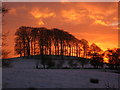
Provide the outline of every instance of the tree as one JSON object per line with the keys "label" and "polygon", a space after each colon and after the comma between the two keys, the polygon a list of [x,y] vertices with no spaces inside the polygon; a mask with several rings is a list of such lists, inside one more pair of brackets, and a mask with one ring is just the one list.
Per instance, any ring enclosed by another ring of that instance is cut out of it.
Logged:
{"label": "tree", "polygon": [[[33,29],[30,27],[21,26],[16,32],[15,34],[17,37],[15,37],[20,39],[23,46],[23,48],[20,48],[23,49],[24,56],[30,56],[30,43],[32,38],[31,36],[31,30]],[[14,45],[19,46],[17,45],[19,43],[16,41],[16,44]],[[17,49],[15,49],[17,54],[18,53],[19,54],[19,52],[17,52]],[[15,48],[16,48],[16,47]]]}
{"label": "tree", "polygon": [[95,44],[94,43],[90,45],[88,53],[88,56],[90,56],[90,58],[94,58],[94,54],[95,55],[97,54],[95,53],[100,54],[103,52],[101,48]]}
{"label": "tree", "polygon": [[115,64],[117,69],[120,68],[120,48],[117,48],[114,55],[116,63]]}
{"label": "tree", "polygon": [[93,44],[92,43],[90,47],[91,51],[91,52],[95,53],[103,51],[102,50],[102,49],[94,43]]}
{"label": "tree", "polygon": [[[10,52],[11,51],[6,50],[7,44],[6,39],[7,41],[7,37],[9,33],[8,32],[4,33],[6,32],[2,33],[1,32],[0,36],[2,39],[1,43],[2,41],[1,48],[1,52],[0,56],[2,59],[7,58]],[[0,7],[0,12],[1,10],[0,14],[2,14],[3,18],[8,11],[8,8],[4,7]],[[3,20],[2,23],[3,25]]]}
{"label": "tree", "polygon": [[84,53],[83,52],[84,58],[86,58],[89,45],[88,46],[88,41],[84,39],[81,39],[80,42],[82,45],[82,46]]}
{"label": "tree", "polygon": [[111,68],[117,68],[115,69],[119,68],[120,64],[120,49],[119,48],[117,49],[109,49],[106,51],[107,57],[109,61],[108,65],[110,69]]}
{"label": "tree", "polygon": [[[46,57],[45,59],[46,55],[53,55],[51,54],[57,55],[61,55],[61,60],[63,60],[63,55],[67,55],[68,54],[73,52],[71,51],[74,51],[73,54],[76,50],[76,56],[78,52],[77,50],[78,46],[77,42],[80,40],[77,39],[72,35],[67,32],[64,31],[56,28],[50,29],[44,28],[46,27],[41,27],[37,28],[31,27],[22,26],[18,28],[15,34],[16,36],[15,44],[15,48],[16,54],[19,54],[21,56],[40,55],[42,57],[38,60],[41,60],[41,62],[43,66],[44,69],[46,65],[47,59],[46,61]],[[38,68],[39,64],[36,64],[36,68]],[[56,49],[52,49],[53,46]],[[70,47],[70,51],[69,49]],[[51,64],[53,64],[52,62]]]}
{"label": "tree", "polygon": [[37,53],[37,49],[36,51],[37,47],[37,41],[36,43],[38,34],[37,31],[38,33],[38,28],[33,28],[31,31],[31,38],[32,36],[31,41],[31,53],[32,55],[36,55]]}
{"label": "tree", "polygon": [[21,55],[19,56],[22,57],[23,49],[23,45],[22,41],[18,36],[15,41],[16,43],[15,44],[15,48],[16,54],[17,54]]}
{"label": "tree", "polygon": [[[22,26],[16,31],[15,36],[16,34],[16,40],[17,38],[21,39],[14,42],[16,42],[15,47],[16,53],[20,54],[21,52],[20,47],[22,47],[23,51],[21,55],[24,54],[24,56],[29,56],[34,54],[35,55],[39,50],[39,55],[47,55],[47,54],[51,55],[53,51],[52,48],[53,45],[55,48],[55,53],[53,54],[57,55],[61,55],[61,56],[65,55],[69,52],[71,52],[68,47],[72,48],[74,50],[74,52],[76,48],[76,53],[77,52],[77,48],[76,47],[75,49],[76,45],[78,48],[77,41],[79,40],[77,39],[72,35],[67,32],[64,31],[56,28],[52,29],[48,29],[44,27],[37,28],[31,27]],[[19,47],[19,51],[18,49]],[[21,45],[23,46],[20,46]],[[74,49],[73,48],[74,47]]]}
{"label": "tree", "polygon": [[103,56],[102,55],[98,53],[94,53],[92,58],[90,62],[91,64],[91,66],[92,64],[94,68],[98,68],[99,66],[102,67],[103,67]]}

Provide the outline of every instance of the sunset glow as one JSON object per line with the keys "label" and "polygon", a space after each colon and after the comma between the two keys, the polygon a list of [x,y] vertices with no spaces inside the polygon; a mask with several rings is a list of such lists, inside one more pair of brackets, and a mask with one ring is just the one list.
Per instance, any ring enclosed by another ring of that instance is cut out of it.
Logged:
{"label": "sunset glow", "polygon": [[[71,2],[68,3],[63,0],[60,2],[54,3],[56,2],[51,3],[47,2],[45,3],[41,2],[27,3],[23,2],[23,3],[14,2],[8,3],[3,3],[11,10],[3,17],[5,24],[4,26],[3,24],[3,32],[9,31],[10,35],[7,37],[11,39],[6,42],[10,43],[8,44],[8,48],[11,52],[10,58],[16,56],[14,50],[14,40],[15,36],[14,35],[16,30],[21,26],[41,27],[45,27],[50,29],[53,28],[59,28],[70,33],[76,37],[76,38],[80,39],[84,38],[85,39],[89,42],[89,45],[93,43],[96,43],[101,49],[106,50],[109,48],[117,48],[118,46],[118,7],[116,2],[106,2],[102,3],[98,2],[90,2],[92,3],[84,2],[75,2],[77,3]],[[107,62],[107,58],[104,58],[106,62]]]}

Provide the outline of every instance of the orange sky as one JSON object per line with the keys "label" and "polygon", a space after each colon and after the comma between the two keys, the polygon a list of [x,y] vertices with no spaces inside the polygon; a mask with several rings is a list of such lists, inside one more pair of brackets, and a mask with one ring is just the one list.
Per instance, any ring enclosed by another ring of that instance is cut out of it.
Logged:
{"label": "orange sky", "polygon": [[75,2],[55,2],[36,2],[32,3],[28,2],[29,3],[22,2],[24,3],[16,2],[9,2],[5,3],[4,1],[5,6],[9,8],[9,13],[7,13],[3,19],[4,19],[3,32],[9,31],[9,34],[7,42],[8,42],[8,48],[11,52],[11,55],[9,56],[15,56],[14,53],[14,34],[16,30],[17,29],[21,26],[43,27],[51,28],[55,28],[55,27],[66,31],[72,34],[79,39],[85,38],[90,44],[92,43],[95,43],[100,46],[103,50],[106,50],[108,48],[114,48],[118,47],[118,28],[117,30],[118,22],[118,8],[117,3],[113,2],[102,2],[104,3],[96,2]]}

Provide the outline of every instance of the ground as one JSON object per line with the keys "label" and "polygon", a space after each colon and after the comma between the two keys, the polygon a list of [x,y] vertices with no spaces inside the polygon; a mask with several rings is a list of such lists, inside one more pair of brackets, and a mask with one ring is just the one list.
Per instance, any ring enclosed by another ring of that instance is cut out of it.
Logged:
{"label": "ground", "polygon": [[[30,60],[26,59],[16,59],[12,61],[12,67],[8,68],[3,68],[3,88],[118,88],[118,79],[119,75],[118,73],[106,72],[104,71],[106,70],[92,69],[35,69],[35,61],[31,59]],[[99,83],[91,83],[90,80],[92,78],[94,78],[99,80]]]}

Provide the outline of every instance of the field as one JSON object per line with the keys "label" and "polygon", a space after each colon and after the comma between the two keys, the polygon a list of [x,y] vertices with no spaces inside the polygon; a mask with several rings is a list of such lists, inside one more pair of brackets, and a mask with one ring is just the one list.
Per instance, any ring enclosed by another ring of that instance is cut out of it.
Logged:
{"label": "field", "polygon": [[[110,71],[103,69],[35,69],[35,60],[31,59],[22,59],[18,58],[20,59],[15,59],[11,61],[12,65],[12,66],[8,68],[3,68],[2,70],[3,78],[2,78],[3,80],[2,85],[3,83],[3,88],[118,88],[118,79],[119,75],[118,73],[114,73],[109,70]],[[98,81],[98,83],[93,83],[89,80],[91,79],[97,79]]]}

